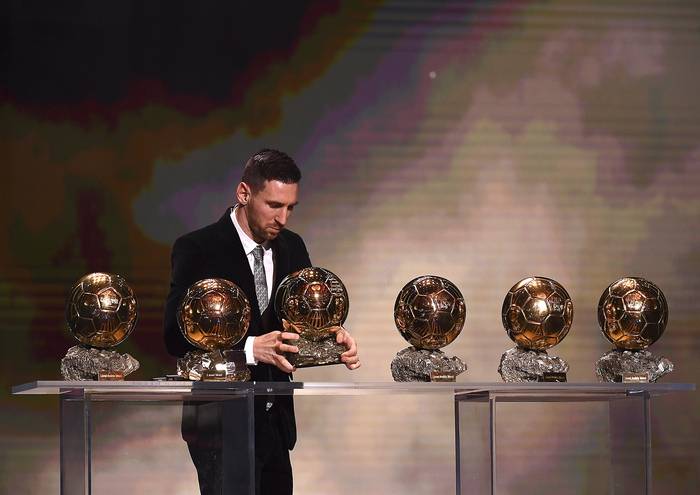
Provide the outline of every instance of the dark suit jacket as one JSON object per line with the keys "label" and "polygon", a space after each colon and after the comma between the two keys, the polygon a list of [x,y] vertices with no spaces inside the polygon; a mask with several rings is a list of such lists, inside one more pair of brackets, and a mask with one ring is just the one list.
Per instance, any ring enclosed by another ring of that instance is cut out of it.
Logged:
{"label": "dark suit jacket", "polygon": [[[222,278],[232,281],[243,290],[251,303],[251,321],[246,337],[261,335],[274,330],[281,330],[282,324],[274,313],[272,299],[264,315],[260,313],[256,296],[253,274],[236,229],[231,220],[229,208],[219,221],[178,238],[172,249],[172,272],[170,290],[166,303],[164,331],[167,350],[172,356],[181,357],[187,352],[196,349],[183,336],[177,324],[177,309],[188,287],[199,280],[207,278]],[[273,294],[281,281],[286,275],[312,265],[302,238],[294,232],[284,229],[271,243],[274,263]],[[295,443],[296,435],[293,408],[291,397],[277,397],[275,404],[281,414],[282,429],[290,450]],[[260,362],[257,366],[250,366],[253,381],[288,381],[292,377],[276,367]],[[233,348],[242,349],[245,344],[245,337]],[[256,401],[256,420],[261,413],[261,408]]]}

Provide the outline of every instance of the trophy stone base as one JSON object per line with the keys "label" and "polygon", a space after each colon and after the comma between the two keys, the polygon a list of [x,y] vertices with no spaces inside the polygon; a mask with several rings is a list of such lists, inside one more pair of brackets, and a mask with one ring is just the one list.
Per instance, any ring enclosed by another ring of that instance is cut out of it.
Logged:
{"label": "trophy stone base", "polygon": [[546,351],[529,350],[517,346],[508,350],[502,355],[498,370],[504,382],[526,382],[549,381],[547,377],[553,375],[559,375],[568,373],[569,366],[567,362],[558,356],[549,356]]}
{"label": "trophy stone base", "polygon": [[123,377],[137,370],[141,364],[128,353],[122,354],[112,350],[95,348],[83,345],[77,345],[70,348],[61,360],[60,371],[64,381],[83,381],[104,379],[108,376],[117,377]]}
{"label": "trophy stone base", "polygon": [[332,333],[326,338],[315,340],[306,338],[301,334],[299,339],[287,341],[286,343],[298,347],[299,353],[288,353],[286,356],[290,364],[298,368],[339,364],[342,363],[340,355],[347,351],[346,345],[336,343],[336,334]]}
{"label": "trophy stone base", "polygon": [[251,377],[251,373],[247,366],[246,361],[245,352],[241,350],[216,350],[212,351],[194,350],[185,354],[185,356],[177,360],[177,374],[187,379],[194,381],[248,381]]}
{"label": "trophy stone base", "polygon": [[596,363],[596,374],[600,382],[623,382],[623,375],[629,374],[633,375],[642,374],[646,374],[649,382],[655,382],[663,376],[673,371],[674,367],[673,363],[665,357],[657,357],[647,350],[640,350],[636,351],[626,350],[614,349],[605,353],[601,357]]}
{"label": "trophy stone base", "polygon": [[439,350],[417,349],[411,345],[403,350],[399,351],[391,363],[391,370],[394,381],[401,382],[418,381],[422,382],[441,381],[455,381],[456,376],[468,369],[466,365],[459,357],[450,357]]}

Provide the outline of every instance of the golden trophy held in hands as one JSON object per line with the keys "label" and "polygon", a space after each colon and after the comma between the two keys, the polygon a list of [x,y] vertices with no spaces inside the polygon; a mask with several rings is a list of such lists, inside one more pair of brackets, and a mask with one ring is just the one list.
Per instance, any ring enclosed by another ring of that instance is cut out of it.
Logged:
{"label": "golden trophy held in hands", "polygon": [[348,315],[349,299],[344,283],[333,273],[321,267],[308,267],[289,275],[282,280],[275,294],[274,304],[278,316],[283,322],[285,331],[298,333],[301,338],[287,343],[298,347],[299,353],[289,353],[287,357],[290,363],[298,368],[336,364],[341,364],[340,355],[347,350],[344,345],[337,343],[335,330],[342,325]]}

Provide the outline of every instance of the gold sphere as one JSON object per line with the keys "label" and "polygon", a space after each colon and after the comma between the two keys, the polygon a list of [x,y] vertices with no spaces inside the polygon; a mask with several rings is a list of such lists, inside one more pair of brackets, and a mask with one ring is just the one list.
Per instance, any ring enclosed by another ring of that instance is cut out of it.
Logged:
{"label": "gold sphere", "polygon": [[646,348],[658,340],[664,332],[668,318],[668,307],[664,294],[656,285],[649,281],[638,277],[625,277],[618,280],[606,288],[599,301],[598,308],[598,322],[605,337],[619,349],[632,350],[640,350]]}
{"label": "gold sphere", "polygon": [[544,277],[527,277],[514,285],[507,294],[504,300],[502,308],[502,322],[509,337],[519,346],[526,349],[541,351],[551,347],[562,341],[569,331],[573,320],[573,304],[569,295],[563,286],[554,280]]}
{"label": "gold sphere", "polygon": [[115,274],[96,272],[83,276],[72,288],[66,306],[66,319],[71,334],[82,344],[100,348],[111,348],[125,340],[133,330],[137,321],[137,301],[132,290],[123,277]]}
{"label": "gold sphere", "polygon": [[247,332],[251,316],[251,311],[249,301],[241,289],[234,283],[225,279],[202,279],[189,287],[179,307],[177,314],[178,325],[187,341],[199,348],[207,351],[229,349],[241,340]]}
{"label": "gold sphere", "polygon": [[394,318],[397,328],[401,334],[410,344],[419,349],[435,350],[446,346],[455,340],[462,330],[466,317],[466,308],[464,299],[458,288],[450,281],[442,277],[431,275],[425,275],[413,279],[402,288],[397,297],[394,308]]}
{"label": "gold sphere", "polygon": [[347,291],[341,280],[333,273],[326,269],[318,267],[308,267],[286,276],[280,284],[275,294],[274,308],[280,318],[288,321],[301,331],[302,335],[312,338],[326,336],[328,327],[341,326],[347,317],[349,309],[349,299]]}

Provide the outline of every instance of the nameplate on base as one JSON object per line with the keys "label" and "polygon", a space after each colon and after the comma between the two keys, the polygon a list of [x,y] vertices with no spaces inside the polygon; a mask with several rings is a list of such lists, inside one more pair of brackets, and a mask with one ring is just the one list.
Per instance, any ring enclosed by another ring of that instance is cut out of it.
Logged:
{"label": "nameplate on base", "polygon": [[201,381],[226,381],[226,370],[204,370],[201,375]]}
{"label": "nameplate on base", "polygon": [[566,373],[562,372],[545,372],[540,376],[538,376],[538,382],[567,382],[567,377]]}
{"label": "nameplate on base", "polygon": [[98,381],[124,381],[124,373],[119,371],[107,371],[103,370],[98,372]]}
{"label": "nameplate on base", "polygon": [[456,373],[444,372],[434,371],[430,371],[430,382],[456,382]]}
{"label": "nameplate on base", "polygon": [[622,383],[649,383],[649,376],[647,372],[622,372]]}

